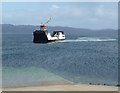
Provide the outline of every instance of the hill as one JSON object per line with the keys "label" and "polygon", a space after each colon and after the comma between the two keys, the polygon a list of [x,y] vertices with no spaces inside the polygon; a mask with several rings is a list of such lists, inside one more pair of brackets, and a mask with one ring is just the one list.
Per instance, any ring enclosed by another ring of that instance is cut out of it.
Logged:
{"label": "hill", "polygon": [[[95,36],[99,37],[99,36],[114,37],[118,37],[118,30],[110,29],[93,30],[92,29],[80,28],[67,27],[55,26],[48,26],[47,29],[48,31],[52,33],[52,32],[56,30],[60,30],[64,31],[66,35],[72,35],[87,36]],[[39,26],[29,25],[18,25],[6,24],[2,24],[2,33],[5,34],[32,34],[35,29],[39,29]]]}

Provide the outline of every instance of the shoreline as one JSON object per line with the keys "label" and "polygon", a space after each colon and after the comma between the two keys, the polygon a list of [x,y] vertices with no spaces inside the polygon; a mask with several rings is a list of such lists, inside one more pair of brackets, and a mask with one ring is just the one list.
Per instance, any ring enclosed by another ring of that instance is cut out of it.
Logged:
{"label": "shoreline", "polygon": [[30,86],[16,87],[6,87],[2,88],[2,91],[118,91],[118,87],[116,86],[112,86],[102,85],[98,85],[84,84],[53,84],[55,85],[51,84],[53,85],[47,84],[49,85],[45,84],[47,85],[42,85]]}

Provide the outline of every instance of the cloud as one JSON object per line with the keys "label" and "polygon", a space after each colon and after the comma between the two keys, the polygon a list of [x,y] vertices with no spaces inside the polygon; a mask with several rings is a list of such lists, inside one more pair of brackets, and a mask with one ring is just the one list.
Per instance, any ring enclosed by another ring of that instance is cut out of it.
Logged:
{"label": "cloud", "polygon": [[52,5],[52,8],[59,9],[57,8],[61,8],[60,7],[56,5]]}
{"label": "cloud", "polygon": [[101,4],[100,6],[96,8],[95,12],[96,16],[101,17],[103,17],[105,13],[104,8],[103,4],[102,6]]}

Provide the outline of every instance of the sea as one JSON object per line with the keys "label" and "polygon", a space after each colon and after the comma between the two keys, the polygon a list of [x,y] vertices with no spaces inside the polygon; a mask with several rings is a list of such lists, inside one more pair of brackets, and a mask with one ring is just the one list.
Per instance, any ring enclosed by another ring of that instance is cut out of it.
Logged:
{"label": "sea", "polygon": [[52,84],[92,84],[107,85],[114,86],[118,84],[118,40],[117,38],[109,37],[101,37],[96,36],[90,37],[89,36],[69,35],[66,36],[66,40],[59,42],[49,43],[43,44],[37,43],[39,44],[33,43],[33,35],[31,34],[3,34],[2,37],[2,86],[5,87],[10,87],[31,86],[37,85]]}

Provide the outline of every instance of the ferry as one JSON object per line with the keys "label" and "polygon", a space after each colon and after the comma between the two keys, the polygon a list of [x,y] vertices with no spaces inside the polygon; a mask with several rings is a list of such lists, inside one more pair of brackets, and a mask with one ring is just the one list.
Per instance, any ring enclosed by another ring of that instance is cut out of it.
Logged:
{"label": "ferry", "polygon": [[45,23],[40,25],[40,30],[35,30],[33,33],[33,42],[36,43],[45,43],[54,42],[58,42],[64,40],[65,40],[65,36],[64,32],[59,30],[60,31],[53,31],[53,33],[52,34],[47,31],[46,28],[46,23],[48,23],[50,19]]}

